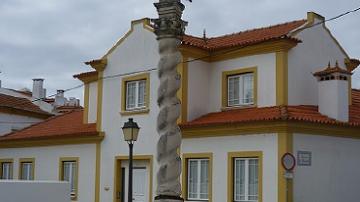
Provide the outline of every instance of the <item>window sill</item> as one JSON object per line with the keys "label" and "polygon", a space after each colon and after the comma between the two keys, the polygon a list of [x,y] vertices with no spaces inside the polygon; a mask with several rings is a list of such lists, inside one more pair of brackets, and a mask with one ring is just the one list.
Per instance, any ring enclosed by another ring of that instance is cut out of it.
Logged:
{"label": "window sill", "polygon": [[256,104],[252,104],[250,105],[243,105],[237,106],[223,107],[222,106],[221,111],[226,111],[240,109],[255,108],[258,106]]}
{"label": "window sill", "polygon": [[151,109],[145,108],[143,109],[137,109],[125,111],[121,111],[120,114],[120,115],[124,116],[137,115],[144,114],[148,114],[150,110]]}

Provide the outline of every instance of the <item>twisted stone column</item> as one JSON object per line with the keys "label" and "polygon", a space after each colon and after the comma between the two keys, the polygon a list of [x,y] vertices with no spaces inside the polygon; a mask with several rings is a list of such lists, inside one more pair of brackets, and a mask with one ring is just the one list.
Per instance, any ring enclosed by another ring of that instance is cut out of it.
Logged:
{"label": "twisted stone column", "polygon": [[180,100],[176,96],[181,84],[180,76],[177,71],[177,66],[181,61],[181,54],[178,50],[184,30],[185,24],[181,19],[182,12],[185,6],[178,0],[160,0],[160,2],[155,4],[159,14],[159,19],[154,20],[155,24],[155,33],[158,37],[160,60],[158,66],[158,74],[160,81],[160,86],[158,90],[158,103],[160,110],[157,121],[157,130],[160,136],[157,146],[157,161],[159,165],[159,169],[157,175],[157,187],[155,201],[162,202],[178,202],[184,200],[180,197],[181,193],[180,177],[181,173],[181,160],[177,152],[181,145],[181,134],[180,129],[177,124],[177,120],[180,116],[181,106]]}

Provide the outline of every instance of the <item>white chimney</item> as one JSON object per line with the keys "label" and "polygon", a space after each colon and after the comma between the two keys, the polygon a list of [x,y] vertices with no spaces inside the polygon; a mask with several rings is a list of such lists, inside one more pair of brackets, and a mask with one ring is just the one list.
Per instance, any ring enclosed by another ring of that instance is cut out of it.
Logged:
{"label": "white chimney", "polygon": [[62,90],[57,90],[57,93],[55,97],[55,106],[63,106],[67,103],[67,99],[64,96],[64,92],[66,91]]}
{"label": "white chimney", "polygon": [[45,98],[46,96],[46,89],[43,88],[43,83],[44,79],[40,78],[37,78],[33,79],[33,84],[32,97],[37,98]]}
{"label": "white chimney", "polygon": [[319,71],[313,74],[318,80],[319,112],[322,114],[334,119],[338,121],[347,122],[349,121],[349,92],[349,81],[352,73],[345,69],[340,68],[337,61],[335,67],[330,67],[330,62],[326,69]]}

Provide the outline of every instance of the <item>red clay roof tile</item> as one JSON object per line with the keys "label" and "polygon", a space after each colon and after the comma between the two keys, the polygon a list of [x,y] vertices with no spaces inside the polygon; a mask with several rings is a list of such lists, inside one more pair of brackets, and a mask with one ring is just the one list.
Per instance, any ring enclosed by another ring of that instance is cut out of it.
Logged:
{"label": "red clay roof tile", "polygon": [[215,50],[233,47],[238,46],[250,45],[271,40],[283,38],[287,38],[295,40],[298,42],[300,40],[293,38],[287,36],[291,31],[296,29],[303,25],[308,21],[304,20],[299,20],[267,27],[254,29],[241,32],[233,34],[216,37],[210,38],[204,38],[187,35],[184,36],[182,42],[184,45],[188,45],[196,47],[201,49],[208,50]]}
{"label": "red clay roof tile", "polygon": [[74,111],[61,115],[55,116],[44,121],[33,125],[19,131],[10,133],[4,136],[0,136],[0,142],[18,140],[48,139],[49,138],[85,137],[92,136],[98,136],[99,134],[96,129],[96,124],[83,124],[83,113],[83,110]]}

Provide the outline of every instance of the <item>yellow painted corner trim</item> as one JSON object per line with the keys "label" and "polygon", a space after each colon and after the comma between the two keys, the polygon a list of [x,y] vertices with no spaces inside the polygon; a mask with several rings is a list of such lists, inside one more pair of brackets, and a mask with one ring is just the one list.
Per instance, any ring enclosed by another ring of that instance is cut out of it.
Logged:
{"label": "yellow painted corner trim", "polygon": [[[254,75],[253,81],[254,95],[254,104],[250,105],[243,105],[244,107],[255,106],[257,105],[258,89],[258,80],[257,67],[243,67],[245,68],[234,69],[236,70],[224,71],[222,73],[222,80],[221,97],[222,109],[228,108],[229,109],[230,109],[228,105],[228,77],[230,76],[248,73],[253,73]],[[238,106],[241,107],[243,106]],[[233,107],[236,108],[238,107]]]}
{"label": "yellow painted corner trim", "polygon": [[282,51],[280,52],[276,52],[276,103],[278,106],[283,105],[287,105],[288,103],[288,52],[286,51]]}
{"label": "yellow painted corner trim", "polygon": [[263,188],[263,152],[261,151],[238,151],[236,152],[228,152],[227,179],[227,202],[233,202],[234,190],[233,184],[234,174],[234,168],[233,170],[234,164],[234,158],[258,158],[259,162],[258,169],[258,180],[259,178],[258,187],[258,202],[262,202]]}
{"label": "yellow painted corner trim", "polygon": [[293,200],[293,180],[291,179],[285,179],[284,174],[285,174],[285,170],[282,165],[281,159],[284,154],[287,153],[293,153],[293,134],[289,132],[281,132],[279,133],[278,134],[278,201],[281,202],[292,202]]}
{"label": "yellow painted corner trim", "polygon": [[14,179],[14,175],[13,171],[14,167],[14,160],[10,158],[6,158],[8,159],[0,159],[0,180],[3,175],[2,164],[5,163],[11,163],[11,172],[10,170],[11,174],[11,179]]}
{"label": "yellow painted corner trim", "polygon": [[84,89],[84,102],[83,119],[83,123],[86,124],[88,123],[89,107],[90,91],[90,84],[86,83],[88,84],[85,84]]}
{"label": "yellow painted corner trim", "polygon": [[188,159],[207,159],[209,160],[208,183],[209,181],[208,190],[208,201],[211,202],[212,202],[213,188],[212,189],[213,179],[212,180],[213,172],[212,174],[213,166],[213,153],[186,153],[182,154],[182,196],[186,201],[188,197],[188,188],[187,184],[188,172]]}
{"label": "yellow painted corner trim", "polygon": [[188,60],[188,57],[184,56],[182,56],[182,62],[177,66],[177,70],[181,77],[181,86],[178,92],[177,93],[177,97],[180,99],[181,103],[181,113],[179,118],[177,122],[179,123],[183,123],[187,121],[187,117],[188,113],[187,114],[188,100],[188,63],[185,63],[183,62]]}
{"label": "yellow painted corner trim", "polygon": [[76,189],[75,196],[71,198],[72,201],[76,201],[78,197],[78,190],[79,172],[80,163],[79,161],[79,157],[60,157],[59,160],[59,179],[60,181],[64,181],[64,176],[63,163],[65,162],[72,161],[76,162],[75,180],[75,185]]}
{"label": "yellow painted corner trim", "polygon": [[[150,108],[149,109],[150,99],[150,73],[140,73],[142,74],[138,74],[131,76],[129,76],[122,78],[121,83],[121,110],[120,114],[123,115],[131,115],[148,113]],[[141,109],[127,110],[126,107],[126,86],[127,82],[133,81],[137,81],[140,80],[145,80],[146,82],[146,91],[145,104],[145,108]]]}
{"label": "yellow painted corner trim", "polygon": [[103,103],[102,105],[103,97],[103,78],[104,72],[102,71],[100,71],[98,75],[97,90],[98,90],[97,95],[97,114],[96,123],[97,131],[102,131],[102,111]]}
{"label": "yellow painted corner trim", "polygon": [[[125,202],[118,199],[117,198],[117,193],[120,192],[121,188],[120,179],[119,181],[121,174],[121,161],[124,160],[129,160],[129,156],[115,156],[114,167],[114,184],[113,189],[114,187],[113,194],[113,202]],[[153,200],[153,195],[152,197],[153,191],[153,155],[134,155],[133,158],[133,160],[142,160],[149,161],[149,202],[152,202]]]}
{"label": "yellow painted corner trim", "polygon": [[96,144],[96,153],[95,170],[95,193],[94,199],[95,197],[95,202],[99,202],[100,200],[100,176],[101,170],[100,172],[101,166],[101,144],[100,142]]}
{"label": "yellow painted corner trim", "polygon": [[32,171],[31,171],[33,179],[31,180],[35,180],[35,166],[36,166],[35,162],[35,158],[20,158],[19,161],[19,167],[18,171],[19,169],[18,178],[19,180],[23,180],[21,178],[23,170],[22,172],[22,164],[25,163],[31,163],[32,165]]}

